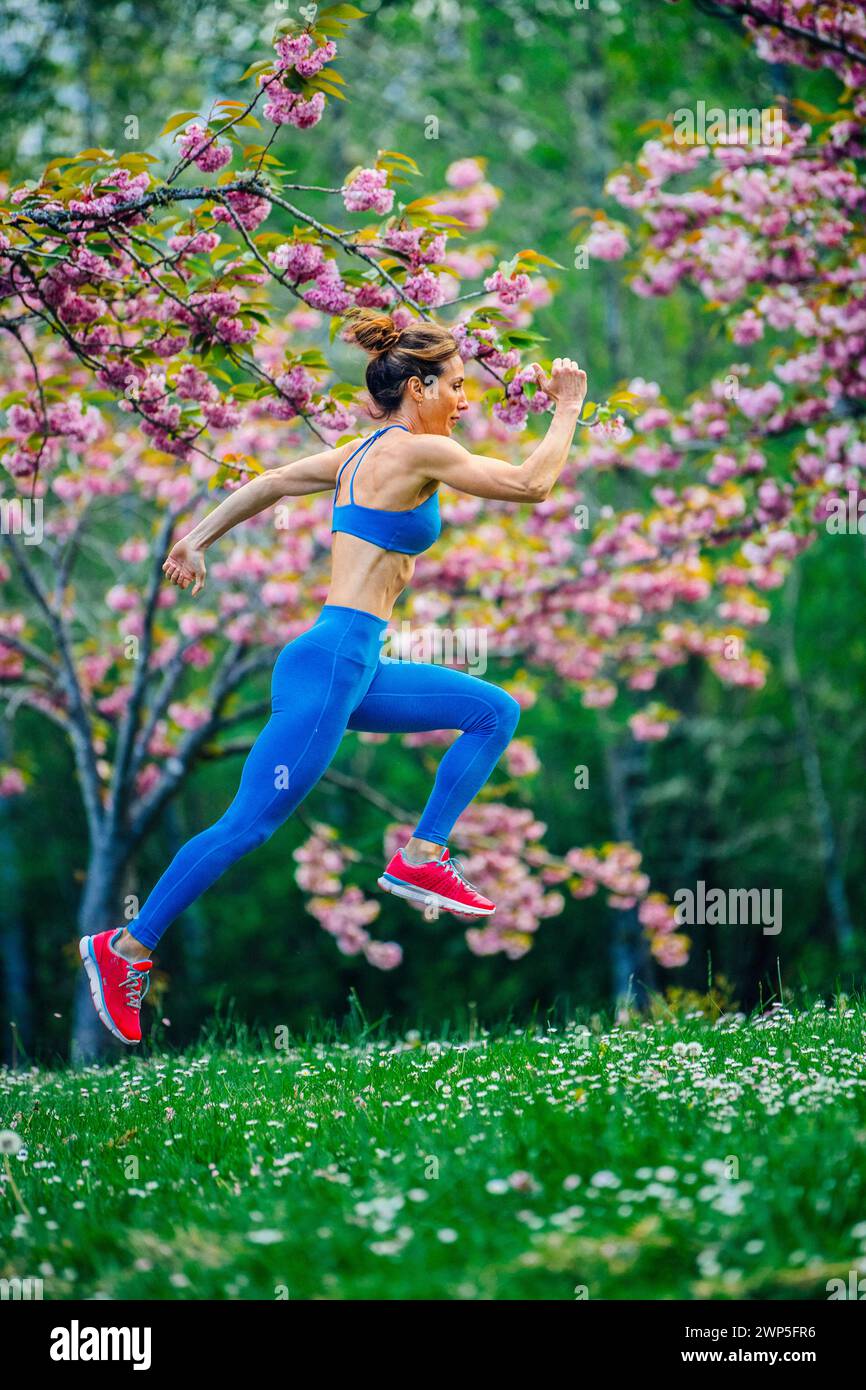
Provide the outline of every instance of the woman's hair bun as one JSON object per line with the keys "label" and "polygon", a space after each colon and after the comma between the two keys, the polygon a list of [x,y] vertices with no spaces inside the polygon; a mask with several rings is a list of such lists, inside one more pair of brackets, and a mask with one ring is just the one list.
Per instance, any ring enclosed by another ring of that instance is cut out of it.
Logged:
{"label": "woman's hair bun", "polygon": [[352,306],[344,313],[344,319],[349,321],[348,341],[357,343],[363,350],[374,356],[379,356],[392,350],[399,342],[402,330],[398,328],[389,314],[360,306]]}

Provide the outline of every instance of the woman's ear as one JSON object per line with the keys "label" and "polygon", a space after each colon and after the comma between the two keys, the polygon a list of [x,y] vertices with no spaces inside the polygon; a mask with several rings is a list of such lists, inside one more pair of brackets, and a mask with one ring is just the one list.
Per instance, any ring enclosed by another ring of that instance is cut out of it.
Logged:
{"label": "woman's ear", "polygon": [[407,382],[407,388],[414,403],[419,405],[424,399],[424,386],[419,376],[411,376]]}

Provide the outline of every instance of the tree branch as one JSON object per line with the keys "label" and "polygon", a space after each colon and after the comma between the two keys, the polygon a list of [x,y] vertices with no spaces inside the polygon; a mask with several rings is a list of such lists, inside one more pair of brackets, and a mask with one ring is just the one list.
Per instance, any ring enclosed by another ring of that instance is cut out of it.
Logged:
{"label": "tree branch", "polygon": [[273,661],[273,650],[257,651],[243,656],[244,648],[236,641],[229,648],[213,683],[211,713],[209,719],[196,730],[191,730],[168,760],[166,770],[159,784],[132,806],[129,819],[131,842],[136,845],[147,832],[161,809],[175,793],[205,745],[211,739],[222,718],[222,712],[227,699],[247,675],[258,669],[271,665]]}
{"label": "tree branch", "polygon": [[58,675],[68,702],[69,734],[81,782],[82,797],[89,828],[94,839],[99,838],[104,822],[101,800],[101,784],[97,769],[90,717],[74,666],[68,629],[64,619],[52,606],[35,571],[26,558],[16,537],[9,533],[4,537],[11,550],[25,585],[44,614],[54,637],[61,659],[61,666]]}
{"label": "tree branch", "polygon": [[147,674],[153,647],[153,622],[163,578],[162,567],[175,524],[184,509],[168,510],[155,539],[145,597],[142,636],[132,686],[132,692],[119,724],[108,810],[112,826],[116,830],[122,817],[122,811],[128,793],[135,738],[147,683]]}
{"label": "tree branch", "polygon": [[851,49],[843,42],[824,37],[815,29],[800,28],[777,16],[773,16],[756,8],[745,0],[730,0],[729,4],[721,0],[696,0],[697,8],[710,17],[730,19],[731,17],[750,18],[758,25],[773,28],[796,40],[827,50],[837,52],[859,64],[866,62],[866,50]]}

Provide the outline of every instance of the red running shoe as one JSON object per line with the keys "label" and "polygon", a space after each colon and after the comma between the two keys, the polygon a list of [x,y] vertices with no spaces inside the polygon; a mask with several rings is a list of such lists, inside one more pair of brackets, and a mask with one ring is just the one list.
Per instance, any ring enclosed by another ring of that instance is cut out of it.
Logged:
{"label": "red running shoe", "polygon": [[93,1003],[101,1020],[110,1031],[125,1044],[135,1044],[141,1041],[140,1012],[141,1002],[149,986],[149,973],[152,967],[152,960],[132,962],[115,952],[112,944],[123,928],[108,930],[93,936],[82,936],[79,945],[79,952],[88,976]]}
{"label": "red running shoe", "polygon": [[440,908],[468,921],[491,915],[495,910],[495,904],[479,892],[465,877],[458,865],[450,859],[449,849],[444,848],[439,857],[414,865],[404,858],[402,849],[397,851],[378,880],[379,887],[425,909],[425,915],[434,916]]}

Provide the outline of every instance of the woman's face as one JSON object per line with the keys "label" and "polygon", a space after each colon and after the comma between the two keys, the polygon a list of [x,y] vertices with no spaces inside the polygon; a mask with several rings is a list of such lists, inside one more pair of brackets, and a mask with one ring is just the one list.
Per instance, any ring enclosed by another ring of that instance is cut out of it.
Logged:
{"label": "woman's face", "polygon": [[462,415],[469,407],[464,388],[464,364],[461,357],[456,354],[445,363],[439,376],[430,375],[421,385],[422,389],[415,401],[420,423],[424,432],[443,435],[450,435]]}

